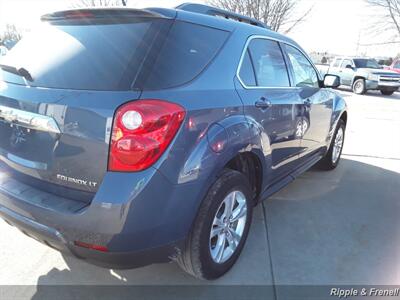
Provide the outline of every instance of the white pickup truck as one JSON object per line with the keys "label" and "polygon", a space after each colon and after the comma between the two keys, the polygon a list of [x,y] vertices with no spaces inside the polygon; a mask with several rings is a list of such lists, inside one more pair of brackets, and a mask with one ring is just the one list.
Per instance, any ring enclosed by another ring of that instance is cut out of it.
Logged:
{"label": "white pickup truck", "polygon": [[337,57],[330,65],[316,65],[322,76],[329,74],[339,76],[341,83],[341,85],[350,86],[355,94],[364,94],[369,90],[380,90],[383,95],[391,95],[400,88],[400,74],[395,72],[383,69],[374,59],[362,58]]}

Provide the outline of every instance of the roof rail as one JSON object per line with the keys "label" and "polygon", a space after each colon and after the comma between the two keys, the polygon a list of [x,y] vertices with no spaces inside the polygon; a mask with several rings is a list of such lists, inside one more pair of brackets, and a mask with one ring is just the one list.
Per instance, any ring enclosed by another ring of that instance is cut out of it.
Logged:
{"label": "roof rail", "polygon": [[237,21],[264,28],[269,29],[264,23],[253,18],[225,10],[201,4],[191,3],[183,3],[175,8],[178,9],[190,12],[208,15],[220,17]]}

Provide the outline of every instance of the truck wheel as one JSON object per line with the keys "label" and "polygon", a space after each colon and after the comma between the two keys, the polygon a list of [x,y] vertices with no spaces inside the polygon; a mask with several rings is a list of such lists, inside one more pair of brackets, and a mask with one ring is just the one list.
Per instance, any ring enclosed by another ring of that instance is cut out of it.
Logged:
{"label": "truck wheel", "polygon": [[178,257],[177,261],[181,268],[188,273],[200,279],[204,279],[209,280],[218,278],[230,270],[238,258],[245,243],[249,230],[252,218],[252,209],[254,205],[251,189],[248,179],[242,173],[229,169],[225,169],[209,190],[200,208],[194,224],[186,243],[185,248]]}
{"label": "truck wheel", "polygon": [[384,95],[388,96],[393,95],[395,91],[381,90],[381,93]]}
{"label": "truck wheel", "polygon": [[343,147],[345,135],[345,125],[344,121],[340,119],[337,125],[337,127],[334,135],[332,139],[330,147],[328,151],[324,157],[319,161],[318,166],[320,169],[327,170],[332,170],[336,168],[339,163]]}
{"label": "truck wheel", "polygon": [[352,88],[354,93],[360,95],[362,95],[366,93],[366,87],[365,80],[363,79],[358,79],[353,83],[353,87]]}

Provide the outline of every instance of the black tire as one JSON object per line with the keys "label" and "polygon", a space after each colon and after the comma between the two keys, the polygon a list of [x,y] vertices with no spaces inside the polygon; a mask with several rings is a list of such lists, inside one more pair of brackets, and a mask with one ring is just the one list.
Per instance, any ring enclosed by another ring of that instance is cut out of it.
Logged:
{"label": "black tire", "polygon": [[[188,273],[200,279],[210,280],[215,279],[220,277],[230,270],[238,258],[246,241],[252,218],[252,211],[254,203],[250,186],[248,179],[242,173],[229,169],[225,169],[210,189],[202,203],[190,234],[186,242],[185,248],[179,256],[177,262],[182,269]],[[213,220],[226,196],[233,191],[240,191],[245,195],[247,208],[246,218],[243,233],[235,251],[224,263],[216,263],[211,256],[210,245],[210,233]]]}
{"label": "black tire", "polygon": [[340,128],[343,130],[343,142],[344,144],[345,136],[345,132],[346,126],[344,121],[340,119],[338,123],[328,151],[324,157],[319,161],[317,165],[320,169],[325,170],[331,170],[335,169],[338,165],[340,161],[343,145],[341,149],[338,157],[335,162],[333,159],[333,151],[336,137]]}
{"label": "black tire", "polygon": [[395,91],[381,90],[381,93],[384,95],[389,96],[393,95]]}
{"label": "black tire", "polygon": [[362,95],[366,93],[367,92],[366,88],[366,84],[364,79],[360,78],[362,79],[357,79],[353,84],[352,89],[355,94]]}

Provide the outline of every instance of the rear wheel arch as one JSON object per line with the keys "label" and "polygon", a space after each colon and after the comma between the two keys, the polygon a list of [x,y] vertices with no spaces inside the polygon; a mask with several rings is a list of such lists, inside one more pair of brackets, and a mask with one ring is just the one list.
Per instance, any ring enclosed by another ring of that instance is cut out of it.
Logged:
{"label": "rear wheel arch", "polygon": [[263,173],[263,166],[259,157],[255,153],[251,152],[242,152],[232,157],[224,167],[224,169],[228,168],[239,172],[246,176],[248,179],[252,189],[254,202],[257,203],[258,196],[262,193]]}

